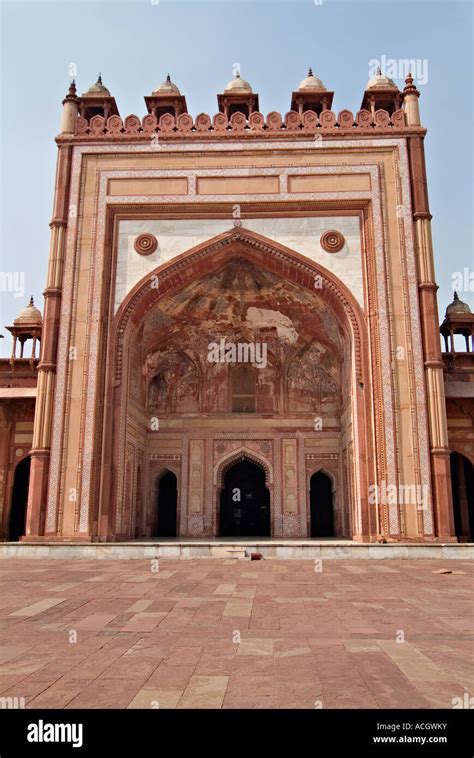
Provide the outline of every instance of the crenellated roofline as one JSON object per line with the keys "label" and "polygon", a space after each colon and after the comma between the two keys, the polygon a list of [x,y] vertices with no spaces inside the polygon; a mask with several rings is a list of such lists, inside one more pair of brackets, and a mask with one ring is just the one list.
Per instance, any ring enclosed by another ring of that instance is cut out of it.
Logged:
{"label": "crenellated roofline", "polygon": [[171,114],[162,115],[159,120],[152,114],[145,115],[142,119],[133,114],[122,120],[117,114],[107,118],[97,115],[88,120],[77,116],[75,133],[59,134],[55,140],[59,143],[69,142],[110,141],[128,141],[151,142],[152,146],[161,137],[167,140],[196,138],[200,139],[259,138],[270,136],[297,138],[301,136],[306,139],[311,135],[323,141],[325,137],[352,138],[358,136],[391,135],[395,133],[425,135],[426,129],[420,126],[407,124],[405,111],[402,107],[391,114],[382,108],[372,113],[364,108],[354,115],[350,110],[344,109],[337,113],[324,109],[320,115],[313,111],[307,111],[301,114],[291,110],[284,116],[274,111],[265,116],[259,112],[252,112],[248,118],[243,113],[234,113],[229,120],[222,111],[212,117],[203,112],[194,118],[189,113],[182,113],[176,118]]}

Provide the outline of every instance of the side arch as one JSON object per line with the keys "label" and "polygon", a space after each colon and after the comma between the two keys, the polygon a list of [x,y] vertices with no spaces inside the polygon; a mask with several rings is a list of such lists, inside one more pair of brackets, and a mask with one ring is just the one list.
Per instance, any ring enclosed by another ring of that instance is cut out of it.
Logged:
{"label": "side arch", "polygon": [[455,534],[459,542],[465,542],[472,541],[474,534],[474,467],[470,459],[466,456],[454,450],[450,455],[450,465],[453,517]]}
{"label": "side arch", "polygon": [[453,444],[449,444],[449,448],[450,454],[455,453],[467,459],[474,467],[474,453],[465,450],[462,445]]}
{"label": "side arch", "polygon": [[310,537],[335,537],[339,527],[336,523],[336,504],[335,500],[336,488],[336,481],[334,476],[323,467],[320,467],[313,472],[309,478],[310,533]]}
{"label": "side arch", "polygon": [[314,466],[316,467],[308,469],[308,481],[310,481],[313,475],[316,474],[321,473],[327,476],[331,480],[332,490],[333,495],[337,491],[338,483],[336,478],[333,472],[321,465]]}
{"label": "side arch", "polygon": [[[173,466],[168,467],[167,465],[162,467],[158,473],[154,476],[151,501],[150,506],[150,526],[151,536],[179,536],[179,478],[177,472],[173,470]],[[161,497],[165,496],[169,497],[171,493],[169,491],[171,485],[173,491],[172,496],[174,502],[160,502]],[[171,529],[175,534],[161,533],[165,525],[166,532]],[[163,515],[159,510],[165,507],[170,511]],[[166,492],[162,492],[163,483],[167,483]]]}
{"label": "side arch", "polygon": [[21,458],[16,464],[13,473],[10,506],[8,520],[8,541],[19,541],[25,533],[26,527],[27,507],[30,475],[31,457],[29,453]]}

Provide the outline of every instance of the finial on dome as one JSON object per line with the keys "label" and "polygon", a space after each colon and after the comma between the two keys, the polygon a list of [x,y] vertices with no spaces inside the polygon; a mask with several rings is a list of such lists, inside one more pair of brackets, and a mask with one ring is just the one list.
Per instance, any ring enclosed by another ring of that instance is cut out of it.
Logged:
{"label": "finial on dome", "polygon": [[166,79],[166,80],[168,83],[171,82],[171,78],[169,73],[168,72]]}
{"label": "finial on dome", "polygon": [[30,307],[34,307],[34,301],[33,296],[32,294],[30,298],[29,305]]}
{"label": "finial on dome", "polygon": [[308,75],[307,75],[308,77],[312,77],[313,75],[312,67],[310,66],[308,70]]}
{"label": "finial on dome", "polygon": [[98,76],[97,83],[98,84],[103,84],[102,79],[100,71]]}
{"label": "finial on dome", "polygon": [[235,76],[235,78],[240,79],[241,77],[240,72],[238,69]]}

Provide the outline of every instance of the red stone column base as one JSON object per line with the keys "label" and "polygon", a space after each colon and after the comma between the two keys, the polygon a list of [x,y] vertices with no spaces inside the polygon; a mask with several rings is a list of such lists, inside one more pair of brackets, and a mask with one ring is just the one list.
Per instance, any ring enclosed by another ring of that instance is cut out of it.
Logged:
{"label": "red stone column base", "polygon": [[31,456],[31,463],[27,512],[25,537],[44,535],[45,526],[46,508],[50,453],[50,449],[32,449],[30,454]]}
{"label": "red stone column base", "polygon": [[452,500],[452,493],[450,463],[449,450],[440,449],[431,451],[432,473],[433,499],[435,523],[435,532],[438,539],[445,541],[456,541]]}

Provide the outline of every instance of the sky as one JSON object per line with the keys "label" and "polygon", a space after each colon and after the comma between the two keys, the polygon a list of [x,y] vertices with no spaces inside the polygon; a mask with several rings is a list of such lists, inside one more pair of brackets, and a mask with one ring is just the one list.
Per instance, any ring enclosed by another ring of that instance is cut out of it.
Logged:
{"label": "sky", "polygon": [[32,294],[41,309],[47,269],[57,147],[53,139],[59,130],[63,100],[74,72],[80,94],[96,81],[99,72],[117,102],[122,118],[131,113],[143,116],[146,112],[143,96],[150,94],[169,74],[185,96],[190,114],[217,112],[216,93],[222,92],[237,66],[259,95],[261,112],[289,111],[291,94],[310,67],[334,94],[333,111],[348,108],[356,113],[375,62],[395,67],[395,82],[403,89],[403,59],[414,59],[417,63],[421,118],[428,132],[425,142],[440,318],[452,297],[453,284],[458,285],[459,296],[474,308],[473,212],[473,3],[452,1],[319,0],[218,0],[214,2],[170,0],[134,0],[129,2],[58,0],[30,2],[0,2],[1,24],[0,85],[0,153],[2,169],[0,204],[0,335],[0,356],[11,353],[11,338],[6,329]]}

